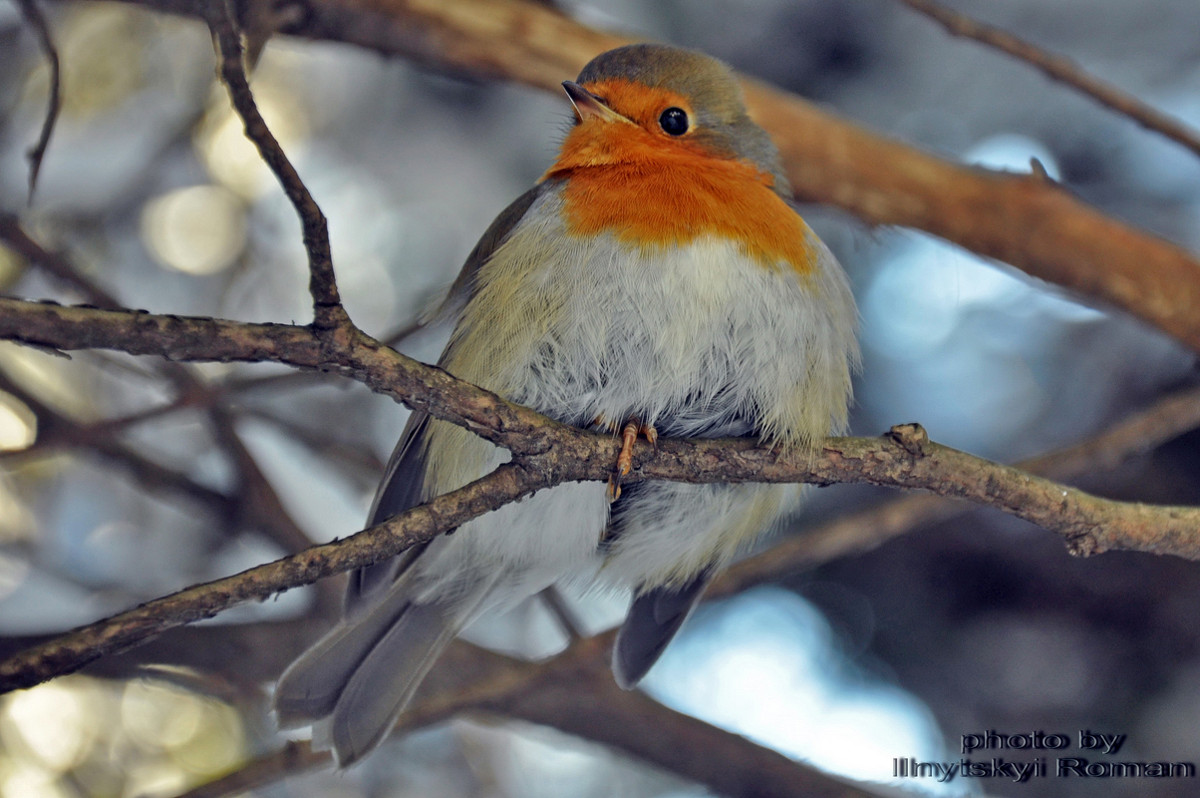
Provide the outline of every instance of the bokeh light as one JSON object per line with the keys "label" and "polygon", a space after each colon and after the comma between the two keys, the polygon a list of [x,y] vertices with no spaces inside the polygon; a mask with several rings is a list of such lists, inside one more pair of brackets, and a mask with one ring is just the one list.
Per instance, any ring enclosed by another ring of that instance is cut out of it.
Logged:
{"label": "bokeh light", "polygon": [[78,763],[90,743],[90,720],[79,694],[67,685],[50,683],[37,690],[31,690],[15,693],[7,708],[7,716],[14,734],[7,735],[6,742],[26,750],[49,770],[66,770]]}
{"label": "bokeh light", "polygon": [[143,239],[152,254],[164,266],[194,275],[209,275],[230,267],[245,245],[246,229],[243,204],[233,193],[219,186],[203,185],[174,190],[149,201],[143,210],[141,227]]}
{"label": "bokeh light", "polygon": [[37,418],[28,406],[7,392],[0,391],[0,451],[15,451],[24,449],[31,445],[36,438],[37,432]]}
{"label": "bokeh light", "polygon": [[698,611],[644,681],[647,691],[662,702],[801,760],[817,763],[822,769],[857,780],[886,781],[891,775],[893,757],[944,758],[941,734],[920,701],[899,688],[873,679],[842,655],[826,620],[811,605],[790,591],[764,587]]}
{"label": "bokeh light", "polygon": [[161,681],[135,680],[124,684],[72,675],[0,698],[0,796],[80,796],[77,786],[84,785],[96,792],[87,794],[157,797],[174,795],[235,766],[245,755],[245,734],[237,713],[226,705]]}

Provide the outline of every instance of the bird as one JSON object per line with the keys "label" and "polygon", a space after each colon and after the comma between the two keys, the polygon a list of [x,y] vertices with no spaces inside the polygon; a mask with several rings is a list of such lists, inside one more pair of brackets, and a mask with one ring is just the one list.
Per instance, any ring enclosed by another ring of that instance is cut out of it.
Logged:
{"label": "bird", "polygon": [[[697,51],[661,44],[633,44],[601,53],[563,85],[575,112],[556,159],[536,184],[502,211],[470,253],[442,308],[455,325],[438,365],[454,375],[569,425],[621,434],[622,448],[611,481],[560,484],[469,521],[450,533],[350,575],[342,620],[284,671],[273,695],[281,727],[310,726],[343,768],[360,760],[386,736],[441,653],[464,627],[484,612],[503,611],[553,585],[593,585],[629,591],[633,598],[614,645],[612,671],[619,686],[632,690],[661,655],[715,575],[741,550],[795,509],[803,486],[779,484],[691,484],[636,480],[623,487],[638,439],[749,436],[793,452],[845,429],[858,355],[856,308],[844,270],[791,204],[791,190],[774,143],[748,116],[738,80],[726,64]],[[372,525],[484,476],[511,455],[459,426],[413,411],[387,467],[368,518]]]}

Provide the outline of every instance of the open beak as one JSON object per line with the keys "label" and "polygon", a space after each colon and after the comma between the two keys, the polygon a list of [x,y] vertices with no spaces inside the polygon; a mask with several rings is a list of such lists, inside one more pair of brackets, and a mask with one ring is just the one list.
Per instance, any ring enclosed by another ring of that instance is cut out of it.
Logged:
{"label": "open beak", "polygon": [[619,121],[630,122],[625,117],[617,113],[610,108],[598,97],[592,94],[578,84],[571,81],[564,81],[562,84],[582,123],[592,119],[611,122]]}

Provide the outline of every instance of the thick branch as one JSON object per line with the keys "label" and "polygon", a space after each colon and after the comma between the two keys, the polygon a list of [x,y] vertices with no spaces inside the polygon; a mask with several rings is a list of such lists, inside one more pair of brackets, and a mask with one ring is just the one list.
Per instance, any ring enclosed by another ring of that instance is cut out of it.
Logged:
{"label": "thick branch", "polygon": [[863,789],[835,779],[811,767],[802,766],[783,755],[657,703],[640,692],[620,690],[608,672],[612,632],[581,641],[545,665],[524,689],[504,691],[496,700],[477,702],[476,707],[556,728],[574,735],[601,742],[710,787],[719,794],[734,796],[788,796],[810,798],[850,798],[871,795]]}

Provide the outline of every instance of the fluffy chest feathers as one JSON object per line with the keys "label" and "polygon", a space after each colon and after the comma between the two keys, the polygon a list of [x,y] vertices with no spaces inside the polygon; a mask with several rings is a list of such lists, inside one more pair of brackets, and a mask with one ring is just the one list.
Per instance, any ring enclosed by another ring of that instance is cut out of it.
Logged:
{"label": "fluffy chest feathers", "polygon": [[[442,364],[453,373],[571,424],[586,425],[599,416],[617,423],[633,416],[671,436],[753,434],[796,444],[826,434],[843,423],[853,348],[853,302],[831,255],[786,204],[790,249],[805,255],[803,262],[766,254],[726,228],[700,234],[677,229],[670,245],[631,246],[623,225],[596,232],[566,211],[573,180],[542,194],[507,241],[478,272],[472,300],[466,305]],[[624,210],[632,219],[643,206],[639,196]]]}

